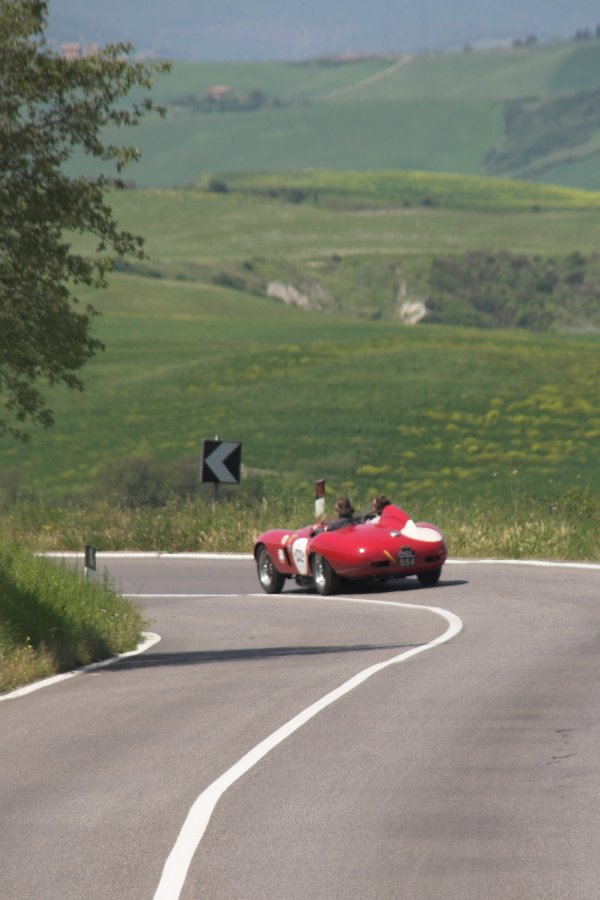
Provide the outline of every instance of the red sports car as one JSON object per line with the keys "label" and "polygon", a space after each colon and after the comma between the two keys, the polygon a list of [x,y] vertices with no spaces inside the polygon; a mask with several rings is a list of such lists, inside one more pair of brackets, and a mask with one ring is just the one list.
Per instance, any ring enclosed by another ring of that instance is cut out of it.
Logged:
{"label": "red sports car", "polygon": [[416,575],[423,586],[435,586],[440,578],[442,567],[447,558],[447,547],[443,536],[437,527],[429,523],[415,523],[401,507],[390,504],[383,511],[379,520],[354,523],[329,532],[310,525],[294,531],[277,529],[267,531],[258,537],[254,549],[259,581],[266,593],[280,593],[287,579],[293,578],[300,584],[313,584],[322,595],[337,593],[343,580],[383,579]]}

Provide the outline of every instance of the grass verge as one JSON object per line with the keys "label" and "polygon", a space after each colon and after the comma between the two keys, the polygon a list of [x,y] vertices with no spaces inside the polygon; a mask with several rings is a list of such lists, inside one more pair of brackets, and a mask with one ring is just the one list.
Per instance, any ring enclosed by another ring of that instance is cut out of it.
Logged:
{"label": "grass verge", "polygon": [[[313,500],[303,491],[290,489],[250,500],[231,493],[215,504],[201,498],[183,501],[173,499],[160,507],[139,506],[131,509],[119,508],[103,500],[83,506],[45,502],[34,504],[18,503],[3,516],[0,534],[19,533],[30,547],[45,551],[82,550],[87,542],[100,551],[137,550],[163,552],[251,552],[257,535],[270,528],[298,528],[314,519]],[[451,555],[458,557],[600,561],[600,498],[586,488],[567,490],[550,498],[529,496],[515,480],[503,499],[462,501],[421,497],[408,502],[392,493],[391,498],[405,507],[415,520],[434,522],[446,535]],[[352,494],[356,510],[369,509],[371,496],[378,492],[375,486],[370,494]],[[346,492],[346,485],[331,486],[326,514],[333,514],[333,497]]]}
{"label": "grass verge", "polygon": [[7,691],[26,683],[96,661],[133,649],[140,639],[144,621],[140,610],[116,591],[106,579],[96,584],[84,581],[80,572],[40,557],[7,539],[0,536],[0,692]]}

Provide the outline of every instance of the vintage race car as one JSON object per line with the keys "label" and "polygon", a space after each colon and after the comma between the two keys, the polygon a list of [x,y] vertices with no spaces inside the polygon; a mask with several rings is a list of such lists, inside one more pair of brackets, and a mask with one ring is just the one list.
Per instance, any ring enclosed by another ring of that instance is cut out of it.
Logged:
{"label": "vintage race car", "polygon": [[385,507],[379,520],[348,525],[328,532],[309,526],[294,531],[278,529],[270,530],[260,535],[255,543],[254,552],[260,584],[266,593],[280,593],[287,579],[293,578],[301,585],[313,585],[321,595],[336,593],[344,580],[384,579],[416,575],[423,586],[434,586],[439,580],[443,565],[447,558],[447,547],[443,536],[437,527],[429,523],[415,523],[403,509],[393,504]]}

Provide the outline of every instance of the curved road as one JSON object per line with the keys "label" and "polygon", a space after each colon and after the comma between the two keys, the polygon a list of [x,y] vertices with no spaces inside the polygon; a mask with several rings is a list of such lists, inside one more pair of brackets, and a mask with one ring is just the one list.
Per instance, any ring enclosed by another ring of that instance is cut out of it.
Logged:
{"label": "curved road", "polygon": [[290,587],[277,598],[260,594],[252,560],[166,557],[99,559],[126,592],[139,598],[160,641],[143,653],[0,703],[0,898],[24,900],[224,898],[446,900],[478,898],[569,900],[600,897],[600,794],[599,640],[600,568],[455,562],[445,567],[439,587],[425,590],[412,578],[375,590],[355,588],[341,598],[322,598]]}

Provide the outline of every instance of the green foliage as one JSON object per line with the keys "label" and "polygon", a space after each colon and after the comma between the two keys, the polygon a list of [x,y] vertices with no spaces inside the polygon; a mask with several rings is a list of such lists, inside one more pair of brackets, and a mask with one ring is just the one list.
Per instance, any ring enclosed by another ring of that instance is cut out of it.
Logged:
{"label": "green foliage", "polygon": [[[40,382],[82,389],[77,372],[103,345],[91,332],[96,311],[91,304],[81,309],[71,291],[78,285],[105,285],[105,273],[111,266],[110,255],[141,254],[142,239],[125,230],[120,230],[105,199],[110,185],[106,178],[67,177],[64,167],[76,146],[89,156],[114,164],[118,174],[140,154],[136,148],[104,143],[104,128],[136,125],[155,106],[150,98],[143,98],[128,109],[120,102],[135,87],[149,89],[151,71],[165,67],[132,63],[126,58],[131,48],[125,44],[106,47],[100,56],[70,62],[50,50],[43,37],[48,4],[44,0],[5,0],[0,7],[0,402],[0,432],[27,439],[26,423],[46,427],[53,423],[53,413],[45,399]],[[74,251],[64,234],[66,230],[94,235],[95,245],[92,257]]]}
{"label": "green foliage", "polygon": [[104,481],[105,491],[119,502],[128,507],[133,507],[146,505],[155,507],[164,504],[164,479],[159,466],[150,454],[141,454],[116,462],[109,466]]}
{"label": "green foliage", "polygon": [[117,506],[131,509],[146,506],[155,508],[165,506],[170,499],[187,500],[199,494],[199,461],[191,454],[185,454],[168,464],[158,462],[152,453],[141,453],[111,462],[100,473],[101,485],[90,492],[107,497]]}
{"label": "green foliage", "polygon": [[107,581],[95,584],[83,581],[82,574],[43,558],[37,557],[8,539],[0,537],[0,691],[16,687],[19,683],[108,657],[134,648],[139,640],[144,621],[138,608],[118,594]]}
{"label": "green foliage", "polygon": [[481,327],[526,328],[539,331],[568,326],[583,326],[586,322],[600,329],[600,267],[596,258],[590,261],[580,254],[572,254],[568,257],[547,259],[507,253],[480,252],[462,256],[436,257],[432,262],[426,320],[455,324],[469,324]]}
{"label": "green foliage", "polygon": [[14,504],[20,496],[22,487],[23,473],[17,466],[13,466],[0,470],[0,509],[5,506],[9,506]]}
{"label": "green foliage", "polygon": [[305,308],[393,321],[404,320],[411,303],[421,304],[416,320],[439,324],[563,331],[577,329],[600,329],[600,257],[579,254],[557,257],[528,256],[504,251],[481,250],[467,253],[411,259],[387,254],[332,256],[306,263],[294,261],[259,259],[215,271],[210,276],[214,284],[250,294],[274,296]]}

